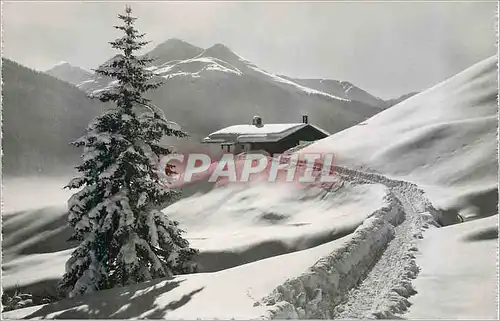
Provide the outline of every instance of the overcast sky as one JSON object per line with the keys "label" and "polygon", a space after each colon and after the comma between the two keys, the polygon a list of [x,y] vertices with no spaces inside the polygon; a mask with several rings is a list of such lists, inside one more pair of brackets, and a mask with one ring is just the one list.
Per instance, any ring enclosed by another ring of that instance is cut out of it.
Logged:
{"label": "overcast sky", "polygon": [[[435,3],[415,2],[410,3],[364,2],[295,3],[277,2],[256,3],[230,2],[209,2],[131,3],[134,15],[138,17],[136,26],[153,42],[148,49],[170,38],[179,38],[198,46],[206,48],[216,43],[223,43],[235,52],[268,71],[294,77],[325,78],[350,81],[371,93],[384,98],[390,98],[406,93],[425,89],[496,53],[496,2],[476,2]],[[122,11],[125,3],[81,2],[23,3],[3,2],[3,55],[31,68],[45,70],[62,60],[87,69],[96,67],[115,53],[107,44],[117,36],[117,31],[111,27],[118,22],[116,14]]]}

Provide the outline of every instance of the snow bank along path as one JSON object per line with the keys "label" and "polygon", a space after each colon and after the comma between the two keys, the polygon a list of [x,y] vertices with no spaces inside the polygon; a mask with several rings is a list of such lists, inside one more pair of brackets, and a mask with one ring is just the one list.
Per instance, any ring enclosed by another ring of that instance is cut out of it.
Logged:
{"label": "snow bank along path", "polygon": [[[265,319],[306,318],[393,318],[406,311],[409,305],[408,297],[415,293],[411,281],[419,272],[413,253],[416,249],[415,242],[422,237],[422,230],[443,221],[443,217],[425,197],[423,191],[414,184],[402,181],[392,180],[380,175],[364,173],[339,167],[337,173],[352,184],[382,184],[388,188],[387,201],[385,206],[377,210],[352,233],[320,256],[321,258],[303,273],[298,275],[308,263],[298,264],[287,277],[282,270],[270,280],[259,280],[266,283],[265,287],[256,283],[251,298],[244,290],[248,290],[248,284],[235,285],[241,282],[241,270],[246,275],[256,275],[256,271],[250,271],[253,267],[257,268],[264,260],[215,273],[202,273],[183,276],[190,284],[179,289],[185,292],[204,284],[208,288],[183,307],[170,312],[170,304],[180,294],[174,290],[161,290],[161,294],[151,291],[152,298],[142,299],[141,291],[135,291],[146,286],[146,292],[157,287],[143,284],[124,290],[134,294],[142,303],[129,311],[126,306],[131,302],[129,297],[120,295],[120,289],[103,291],[83,300],[64,300],[56,303],[2,313],[4,318],[55,318],[65,316],[84,318],[91,316],[117,317],[117,313],[127,318],[152,316],[154,312],[163,318],[187,319],[196,318],[233,317],[237,319],[260,318]],[[286,257],[296,260],[308,252],[297,252],[266,260],[283,264]],[[223,309],[218,303],[232,301],[236,296],[237,302]],[[154,301],[151,307],[147,304],[149,299]],[[104,300],[108,308],[100,307]]]}
{"label": "snow bank along path", "polygon": [[390,207],[385,207],[375,213],[355,230],[351,241],[337,251],[322,259],[307,271],[298,277],[288,280],[255,305],[263,304],[269,307],[269,314],[267,318],[275,319],[292,318],[314,318],[341,319],[364,318],[393,318],[407,310],[410,304],[407,298],[416,293],[411,283],[419,272],[413,252],[417,250],[415,240],[423,238],[422,231],[443,221],[443,217],[432,205],[424,195],[423,191],[414,184],[409,182],[393,180],[381,175],[364,173],[337,166],[337,172],[347,180],[362,183],[378,183],[389,187]]}

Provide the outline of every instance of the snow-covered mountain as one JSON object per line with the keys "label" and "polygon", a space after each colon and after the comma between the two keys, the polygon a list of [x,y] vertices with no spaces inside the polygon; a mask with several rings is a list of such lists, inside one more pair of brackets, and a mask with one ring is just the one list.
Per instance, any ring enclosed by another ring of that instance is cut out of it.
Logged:
{"label": "snow-covered mountain", "polygon": [[380,108],[387,108],[395,105],[416,94],[414,93],[405,94],[393,99],[385,100],[375,96],[360,88],[347,81],[343,81],[327,79],[310,79],[288,78],[290,80],[308,87],[350,100],[359,101],[372,106]]}
{"label": "snow-covered mountain", "polygon": [[178,60],[184,60],[192,58],[200,54],[204,51],[203,49],[198,47],[179,39],[172,38],[156,46],[153,50],[148,53],[148,56],[155,59],[154,64],[159,65],[164,63],[173,61]]}
{"label": "snow-covered mountain", "polygon": [[[205,50],[177,39],[171,39],[159,45],[147,54],[157,59],[149,68],[166,84],[150,94],[153,102],[165,111],[168,118],[178,123],[191,134],[192,140],[175,144],[182,149],[200,149],[199,141],[208,134],[223,127],[243,123],[249,123],[254,115],[259,114],[266,123],[300,122],[303,114],[308,113],[310,122],[332,133],[356,124],[380,111],[364,103],[316,90],[265,71],[236,54],[222,44],[217,44]],[[4,69],[4,114],[5,124],[20,124],[22,119],[34,125],[20,133],[16,133],[24,126],[4,126],[7,170],[11,160],[23,158],[22,171],[43,171],[57,162],[47,161],[41,163],[40,159],[58,157],[62,160],[74,160],[79,151],[68,145],[78,131],[83,130],[89,120],[96,116],[98,108],[81,106],[98,106],[98,102],[86,99],[85,94],[71,86],[62,85],[66,82],[75,85],[81,90],[89,92],[101,89],[112,84],[112,79],[101,77],[67,63],[62,63],[47,71],[52,77],[48,78],[42,73],[36,73],[14,63],[6,62]],[[56,109],[49,120],[41,116],[42,109],[34,107],[45,101],[51,106],[44,111]],[[17,152],[23,148],[42,151],[28,157],[23,157],[27,152]],[[15,108],[16,104],[25,105],[28,98],[33,101],[28,108]],[[27,91],[26,83],[36,83],[36,91]],[[23,144],[15,144],[15,136],[24,137]],[[48,153],[55,147],[59,152]],[[44,123],[47,128],[39,128]],[[46,150],[43,146],[53,146]],[[64,81],[55,81],[54,77]],[[114,57],[104,63],[113,61]],[[34,165],[29,168],[28,163]]]}
{"label": "snow-covered mountain", "polygon": [[410,93],[404,94],[396,98],[386,100],[385,102],[387,107],[390,107],[396,105],[405,100],[410,98],[415,95],[419,93],[420,92],[412,92]]}
{"label": "snow-covered mountain", "polygon": [[74,66],[67,62],[61,62],[45,72],[46,73],[61,80],[65,81],[74,85],[76,85],[88,80],[92,79],[93,73],[76,66]]}
{"label": "snow-covered mountain", "polygon": [[370,94],[364,90],[356,86],[349,82],[345,81],[334,80],[326,79],[309,79],[287,78],[290,80],[308,87],[346,99],[352,100],[359,101],[372,106],[376,107],[383,108],[387,107],[385,101],[381,99]]}
{"label": "snow-covered mountain", "polygon": [[[157,59],[149,68],[166,84],[152,93],[150,97],[156,105],[165,110],[167,117],[175,121],[193,134],[206,135],[223,127],[243,123],[249,123],[254,115],[259,114],[266,123],[300,122],[302,114],[307,113],[311,122],[330,132],[336,132],[358,123],[380,111],[365,103],[348,99],[307,87],[291,80],[268,72],[241,57],[222,44],[217,44],[204,50],[177,39],[171,39],[152,50],[148,55]],[[79,88],[89,93],[114,84],[111,80],[96,76],[94,79],[77,84]]]}

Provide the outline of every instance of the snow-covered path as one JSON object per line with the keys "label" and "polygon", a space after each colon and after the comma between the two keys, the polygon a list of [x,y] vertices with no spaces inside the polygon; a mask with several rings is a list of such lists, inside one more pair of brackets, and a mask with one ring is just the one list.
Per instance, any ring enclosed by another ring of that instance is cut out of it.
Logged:
{"label": "snow-covered path", "polygon": [[[419,272],[415,258],[424,230],[442,222],[446,224],[453,220],[449,217],[445,220],[440,212],[435,209],[419,187],[412,183],[390,179],[384,176],[337,167],[337,172],[347,183],[355,186],[372,185],[385,186],[388,190],[383,207],[374,212],[350,235],[315,248],[265,259],[218,272],[179,276],[176,280],[186,281],[175,290],[162,287],[173,280],[160,280],[161,285],[141,284],[125,291],[132,293],[140,306],[122,315],[128,317],[137,317],[157,313],[159,317],[170,319],[211,318],[218,317],[276,319],[299,318],[329,319],[402,318],[410,305],[408,298],[416,293],[412,285]],[[52,304],[11,311],[2,314],[4,318],[57,318],[71,313],[71,317],[84,318],[96,311],[101,318],[116,316],[129,302],[127,296],[122,299],[121,288],[99,292],[85,300],[65,300]],[[172,302],[181,302],[185,296],[199,288],[204,288],[203,292],[186,301],[182,307],[170,310]],[[143,294],[155,289],[156,294],[149,299]],[[247,275],[259,275],[259,277],[241,282]],[[100,306],[102,302],[114,303],[105,308]],[[468,312],[474,313],[475,309],[471,307]],[[227,302],[232,302],[228,309]],[[247,293],[251,288],[251,296]]]}
{"label": "snow-covered path", "polygon": [[[375,242],[383,244],[382,251],[372,248],[365,253],[361,242],[346,251],[348,257],[345,262],[332,260],[330,267],[327,263],[322,272],[313,269],[299,280],[293,280],[279,289],[284,298],[273,304],[275,313],[271,313],[272,318],[295,317],[305,317],[343,319],[390,318],[396,318],[411,306],[407,298],[416,293],[411,282],[417,275],[419,270],[415,262],[416,240],[423,238],[422,231],[432,226],[438,226],[438,222],[444,219],[425,196],[423,191],[412,183],[390,179],[384,176],[337,167],[337,171],[345,180],[355,183],[373,183],[385,185],[392,193],[391,209],[375,217],[385,222],[393,232]],[[294,294],[302,287],[315,287],[309,279],[323,279],[317,290],[321,293],[305,303],[293,299]],[[340,267],[346,264],[351,265],[351,271],[343,275]],[[333,287],[324,286],[324,283],[337,283]],[[448,217],[445,221],[459,220]],[[372,254],[376,250],[382,254]],[[354,257],[362,255],[360,260]],[[342,281],[335,281],[335,277]]]}
{"label": "snow-covered path", "polygon": [[390,241],[386,249],[374,266],[358,287],[350,291],[343,303],[336,307],[333,318],[345,319],[374,317],[379,318],[393,318],[407,309],[410,305],[407,298],[415,293],[410,280],[417,276],[419,270],[414,260],[415,256],[411,253],[417,250],[415,240],[423,237],[421,232],[431,224],[435,224],[437,216],[433,217],[430,212],[431,210],[436,216],[437,212],[416,185],[407,182],[392,180],[380,175],[364,173],[343,168],[338,168],[339,172],[348,179],[365,180],[386,185],[400,201],[405,213],[405,220],[394,229],[394,239]]}

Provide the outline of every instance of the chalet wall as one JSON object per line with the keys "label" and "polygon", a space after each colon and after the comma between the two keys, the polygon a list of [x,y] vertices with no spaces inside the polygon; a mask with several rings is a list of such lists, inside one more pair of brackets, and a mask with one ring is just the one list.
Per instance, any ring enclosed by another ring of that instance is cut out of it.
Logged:
{"label": "chalet wall", "polygon": [[280,140],[281,141],[275,142],[253,143],[252,142],[251,147],[252,150],[264,150],[270,153],[271,155],[276,154],[280,154],[284,152],[289,149],[298,145],[300,141],[313,141],[321,139],[327,136],[323,133],[310,126],[307,126]]}

